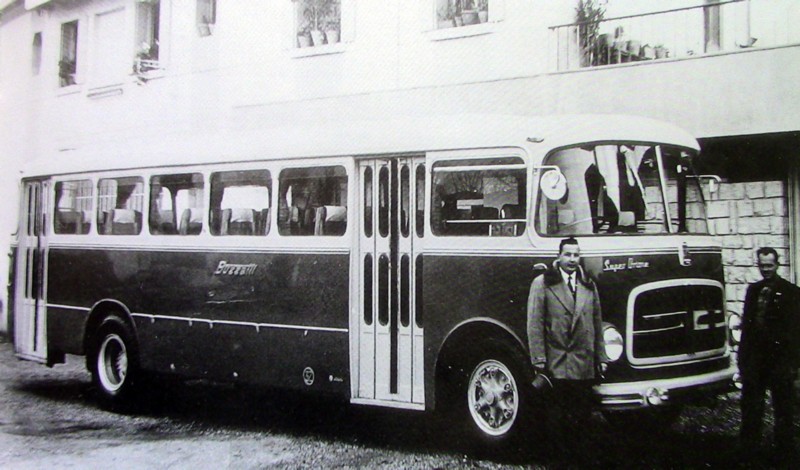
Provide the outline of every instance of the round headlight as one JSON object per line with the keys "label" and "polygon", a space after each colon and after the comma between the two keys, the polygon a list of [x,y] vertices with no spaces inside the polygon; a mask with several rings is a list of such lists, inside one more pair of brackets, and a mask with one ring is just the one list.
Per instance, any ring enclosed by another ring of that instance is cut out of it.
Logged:
{"label": "round headlight", "polygon": [[730,313],[729,317],[727,322],[730,333],[730,338],[733,345],[739,344],[741,337],[741,333],[742,319],[740,315],[736,313]]}
{"label": "round headlight", "polygon": [[624,351],[624,343],[622,335],[619,332],[613,325],[606,325],[604,329],[603,334],[606,355],[611,362],[617,361],[622,355]]}

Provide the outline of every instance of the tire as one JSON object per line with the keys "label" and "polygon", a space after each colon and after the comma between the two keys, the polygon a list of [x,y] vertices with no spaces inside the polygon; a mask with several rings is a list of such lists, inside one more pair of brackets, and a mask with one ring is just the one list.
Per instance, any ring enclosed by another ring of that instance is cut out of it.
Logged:
{"label": "tire", "polygon": [[93,338],[93,345],[90,360],[90,369],[93,383],[101,407],[115,411],[129,411],[134,403],[136,395],[136,386],[139,379],[138,358],[138,349],[131,329],[123,320],[116,316],[109,316],[102,321]]}
{"label": "tire", "polygon": [[542,427],[534,417],[534,402],[530,385],[530,374],[525,372],[524,365],[527,363],[516,354],[496,350],[478,354],[464,362],[464,366],[457,369],[461,376],[453,390],[456,395],[450,398],[454,404],[455,420],[466,432],[469,449],[496,455],[514,451],[527,450],[536,436],[536,430]]}

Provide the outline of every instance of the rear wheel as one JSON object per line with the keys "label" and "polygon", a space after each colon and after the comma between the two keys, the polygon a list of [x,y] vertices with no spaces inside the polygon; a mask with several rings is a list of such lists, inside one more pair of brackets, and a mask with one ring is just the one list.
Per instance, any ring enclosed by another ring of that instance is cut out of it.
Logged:
{"label": "rear wheel", "polygon": [[133,402],[135,389],[138,378],[138,353],[132,332],[126,323],[117,316],[110,316],[103,320],[94,337],[93,355],[90,360],[92,378],[101,404],[104,408],[119,410],[128,409]]}

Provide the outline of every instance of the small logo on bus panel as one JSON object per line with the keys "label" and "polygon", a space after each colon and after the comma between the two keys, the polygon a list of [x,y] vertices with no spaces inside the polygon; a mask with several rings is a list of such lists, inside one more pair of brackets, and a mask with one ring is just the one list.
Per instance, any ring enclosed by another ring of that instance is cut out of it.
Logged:
{"label": "small logo on bus panel", "polygon": [[632,257],[631,257],[626,260],[616,261],[618,260],[605,259],[603,263],[603,272],[616,272],[626,270],[645,269],[650,267],[650,262],[646,261],[639,261]]}
{"label": "small logo on bus panel", "polygon": [[249,264],[235,264],[222,260],[219,263],[216,269],[213,273],[215,275],[250,276],[254,275],[258,266],[259,265],[253,263]]}
{"label": "small logo on bus panel", "polygon": [[310,367],[306,367],[303,371],[302,374],[303,380],[305,384],[305,385],[310,386],[314,383],[315,379],[315,374],[314,370]]}

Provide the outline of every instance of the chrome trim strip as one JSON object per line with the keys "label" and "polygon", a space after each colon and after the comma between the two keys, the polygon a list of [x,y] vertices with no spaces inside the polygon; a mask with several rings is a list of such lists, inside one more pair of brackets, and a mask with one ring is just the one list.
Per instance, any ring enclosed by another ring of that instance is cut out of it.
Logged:
{"label": "chrome trim strip", "polygon": [[162,315],[154,315],[143,313],[131,313],[131,316],[149,319],[153,322],[160,320],[185,321],[191,326],[194,323],[200,323],[207,324],[211,329],[215,325],[244,326],[255,328],[257,332],[262,328],[298,330],[309,331],[332,332],[348,333],[350,329],[346,328],[323,327],[299,325],[260,323],[223,320],[215,320],[200,318],[192,318],[176,316]]}
{"label": "chrome trim strip", "polygon": [[676,326],[662,328],[649,330],[638,330],[633,332],[634,335],[643,334],[647,334],[668,331],[677,329],[681,329],[685,328],[685,325],[682,321],[681,324]]}
{"label": "chrome trim strip", "polygon": [[376,406],[400,409],[404,409],[421,411],[425,410],[425,404],[393,401],[387,400],[370,399],[360,398],[351,398],[350,402],[353,404],[360,405]]}
{"label": "chrome trim strip", "polygon": [[215,253],[246,253],[269,254],[273,253],[284,254],[348,254],[352,251],[350,247],[337,248],[325,247],[288,247],[274,246],[270,247],[241,245],[237,246],[213,245],[204,245],[182,246],[161,244],[157,245],[91,245],[84,244],[49,243],[49,249],[103,251],[115,251],[138,252],[142,251],[151,252],[184,252]]}
{"label": "chrome trim strip", "polygon": [[653,319],[677,315],[683,315],[687,313],[685,312],[671,312],[669,313],[653,314],[647,315],[643,315],[642,318],[645,319]]}
{"label": "chrome trim strip", "polygon": [[75,310],[79,311],[90,312],[91,310],[90,308],[84,307],[73,306],[58,304],[49,303],[45,305],[48,309],[51,308],[55,308],[69,310]]}
{"label": "chrome trim strip", "polygon": [[661,388],[669,391],[705,385],[731,380],[737,371],[736,366],[731,365],[727,369],[699,375],[666,379],[661,379],[638,382],[632,382],[608,384],[601,384],[594,387],[594,392],[604,397],[611,397],[623,395],[644,394],[649,388]]}

